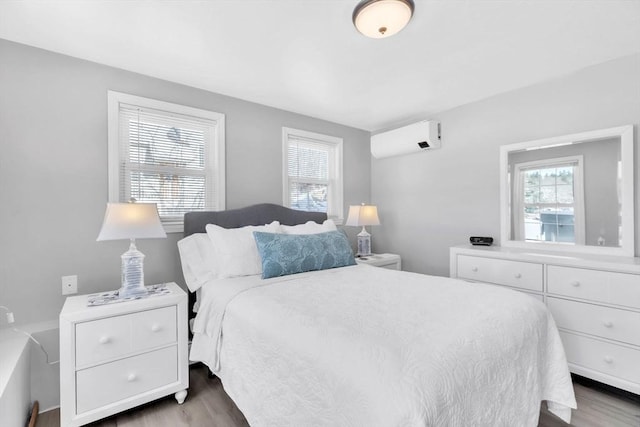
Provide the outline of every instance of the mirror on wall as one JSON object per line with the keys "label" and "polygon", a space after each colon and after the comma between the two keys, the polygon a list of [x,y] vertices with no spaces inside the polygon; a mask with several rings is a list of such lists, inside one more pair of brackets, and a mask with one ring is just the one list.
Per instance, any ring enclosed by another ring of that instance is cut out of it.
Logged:
{"label": "mirror on wall", "polygon": [[633,125],[624,126],[507,145],[500,147],[501,187],[501,245],[505,246],[538,249],[634,256]]}

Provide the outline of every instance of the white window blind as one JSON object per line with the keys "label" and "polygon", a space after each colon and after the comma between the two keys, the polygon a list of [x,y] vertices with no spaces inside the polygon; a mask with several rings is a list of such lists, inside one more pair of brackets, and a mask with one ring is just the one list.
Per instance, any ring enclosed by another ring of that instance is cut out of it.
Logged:
{"label": "white window blind", "polygon": [[110,92],[111,98],[119,98],[116,105],[110,105],[110,113],[117,114],[117,145],[117,153],[109,157],[117,158],[117,179],[110,180],[112,199],[123,202],[132,198],[140,202],[156,203],[162,221],[168,231],[181,231],[183,217],[186,212],[224,209],[224,143],[222,130],[224,115],[127,95]]}
{"label": "white window blind", "polygon": [[284,204],[293,209],[308,211],[326,212],[328,216],[339,222],[342,216],[342,139],[288,128],[283,128],[284,176]]}

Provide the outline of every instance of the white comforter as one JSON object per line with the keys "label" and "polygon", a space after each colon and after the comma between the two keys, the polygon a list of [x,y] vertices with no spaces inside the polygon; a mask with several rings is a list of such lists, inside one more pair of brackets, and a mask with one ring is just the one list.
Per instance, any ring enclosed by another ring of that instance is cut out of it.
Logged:
{"label": "white comforter", "polygon": [[563,348],[554,321],[543,304],[526,295],[499,287],[365,266],[355,266],[265,280],[253,277],[220,280],[204,285],[190,359],[204,362],[220,377],[227,392],[236,403],[252,426],[385,426],[537,426],[541,401],[547,399],[550,410],[568,422],[575,400]]}

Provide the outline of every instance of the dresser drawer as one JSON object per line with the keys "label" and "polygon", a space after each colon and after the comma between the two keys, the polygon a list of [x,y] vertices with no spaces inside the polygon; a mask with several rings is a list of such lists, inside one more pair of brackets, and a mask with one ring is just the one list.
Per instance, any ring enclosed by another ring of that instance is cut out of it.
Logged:
{"label": "dresser drawer", "polygon": [[547,301],[548,307],[558,327],[598,336],[640,346],[640,313],[630,311],[549,297]]}
{"label": "dresser drawer", "polygon": [[106,318],[77,324],[75,329],[76,337],[76,366],[85,366],[120,357],[133,353],[176,342],[176,306],[162,308],[138,312],[126,315]]}
{"label": "dresser drawer", "polygon": [[549,293],[561,295],[630,307],[640,308],[640,275],[602,271],[578,268],[549,265],[547,273]]}
{"label": "dresser drawer", "polygon": [[177,365],[177,346],[169,347],[79,371],[76,375],[77,399],[77,413],[81,414],[91,410],[177,382],[178,378]]}
{"label": "dresser drawer", "polygon": [[490,258],[486,258],[462,255],[458,255],[457,262],[457,276],[460,278],[509,286],[542,292],[543,288],[543,266],[539,264]]}
{"label": "dresser drawer", "polygon": [[561,338],[563,343],[568,361],[570,363],[613,376],[632,382],[640,384],[640,351],[630,348],[617,345],[586,337],[560,331]]}

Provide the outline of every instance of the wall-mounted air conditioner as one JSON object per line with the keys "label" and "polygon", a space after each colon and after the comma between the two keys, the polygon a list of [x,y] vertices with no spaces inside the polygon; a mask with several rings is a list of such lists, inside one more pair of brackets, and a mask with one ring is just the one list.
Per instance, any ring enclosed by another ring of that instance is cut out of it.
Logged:
{"label": "wall-mounted air conditioner", "polygon": [[381,158],[420,152],[441,147],[441,140],[440,123],[435,121],[425,121],[427,120],[371,136],[371,153],[376,158]]}

